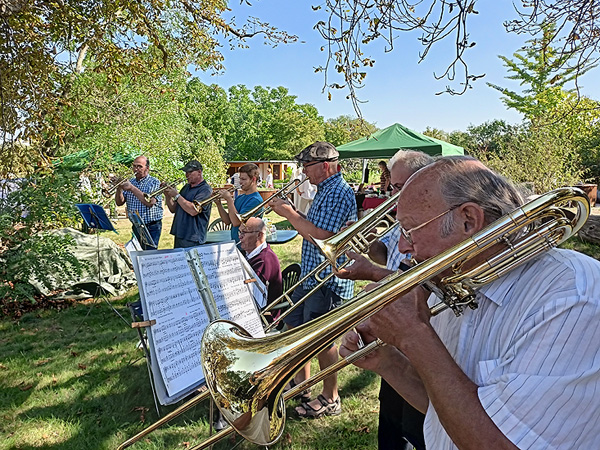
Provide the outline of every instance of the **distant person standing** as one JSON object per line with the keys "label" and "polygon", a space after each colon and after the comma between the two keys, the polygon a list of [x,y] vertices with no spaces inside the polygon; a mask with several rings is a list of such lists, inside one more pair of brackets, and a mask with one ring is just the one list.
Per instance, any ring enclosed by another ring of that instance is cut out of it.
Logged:
{"label": "distant person standing", "polygon": [[391,175],[389,170],[385,161],[379,161],[378,165],[381,172],[380,179],[380,189],[382,194],[384,194],[388,191],[392,191],[391,179]]}
{"label": "distant person standing", "polygon": [[150,160],[144,155],[138,157],[133,161],[132,166],[134,177],[118,186],[115,193],[115,202],[117,206],[123,206],[126,202],[127,216],[138,215],[144,225],[152,238],[155,246],[146,243],[139,234],[137,229],[134,225],[132,229],[143,250],[154,249],[158,248],[162,227],[163,210],[162,203],[162,195],[146,200],[144,194],[150,194],[160,188],[160,181],[149,175],[150,165]]}
{"label": "distant person standing", "polygon": [[317,191],[317,187],[308,180],[306,182],[302,182],[307,178],[305,173],[300,173],[298,180],[303,183],[296,189],[300,197],[297,208],[304,214],[307,215],[311,205],[313,201]]}
{"label": "distant person standing", "polygon": [[267,168],[267,173],[265,181],[266,185],[266,188],[271,188],[271,190],[274,186],[273,181],[273,177],[272,170],[269,166],[269,168]]}
{"label": "distant person standing", "polygon": [[185,173],[188,183],[178,192],[174,187],[168,188],[165,192],[167,199],[166,204],[170,211],[175,214],[170,232],[174,237],[174,248],[187,248],[203,244],[206,240],[207,229],[210,218],[212,202],[204,206],[200,211],[196,210],[193,202],[205,200],[212,195],[212,189],[203,177],[203,166],[198,160],[190,160],[182,169]]}

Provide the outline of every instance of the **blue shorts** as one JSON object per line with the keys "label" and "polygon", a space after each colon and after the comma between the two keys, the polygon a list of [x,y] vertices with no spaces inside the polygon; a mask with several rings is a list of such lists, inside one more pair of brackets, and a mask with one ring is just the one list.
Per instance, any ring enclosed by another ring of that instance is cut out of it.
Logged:
{"label": "blue shorts", "polygon": [[[327,287],[322,287],[302,303],[303,304],[290,313],[283,321],[291,327],[299,326],[323,315],[342,304],[342,300],[340,296]],[[291,299],[294,304],[303,297],[311,290],[305,290],[303,286],[299,286],[293,291]]]}

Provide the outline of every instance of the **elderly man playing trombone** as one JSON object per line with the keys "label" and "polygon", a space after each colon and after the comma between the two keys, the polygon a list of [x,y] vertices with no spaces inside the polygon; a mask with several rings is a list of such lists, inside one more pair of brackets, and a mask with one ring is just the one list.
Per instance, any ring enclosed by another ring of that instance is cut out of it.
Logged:
{"label": "elderly man playing trombone", "polygon": [[147,243],[142,239],[135,225],[132,229],[143,250],[156,249],[158,246],[162,228],[163,209],[162,204],[162,195],[146,200],[145,194],[149,194],[159,189],[160,185],[160,181],[149,174],[150,166],[150,162],[148,158],[142,155],[134,159],[132,166],[134,177],[127,181],[117,185],[115,193],[115,201],[117,206],[121,206],[126,203],[128,216],[129,218],[133,214],[138,215],[152,238],[154,246]]}
{"label": "elderly man playing trombone", "polygon": [[168,187],[165,191],[167,207],[174,215],[170,233],[174,236],[174,248],[187,248],[203,244],[206,240],[207,229],[211,213],[211,202],[198,210],[194,204],[210,197],[213,190],[203,177],[203,166],[198,160],[190,160],[181,170],[185,172],[187,183],[179,192],[173,187]]}
{"label": "elderly man playing trombone", "polygon": [[[289,202],[278,198],[271,201],[268,205],[278,214],[286,218],[303,238],[301,262],[302,278],[324,261],[324,257],[310,238],[326,239],[337,233],[347,222],[356,220],[357,214],[354,192],[344,179],[338,169],[338,153],[334,146],[327,142],[315,142],[303,150],[295,157],[303,167],[304,172],[312,184],[317,185],[317,192],[306,217],[300,213]],[[283,321],[291,328],[301,325],[326,313],[342,303],[342,299],[353,297],[354,282],[333,277]],[[341,402],[338,394],[337,375],[333,374],[324,380],[322,393],[315,399],[311,401],[308,395],[304,396],[302,405],[296,408],[298,416],[316,418],[326,415],[332,415],[341,413]],[[318,355],[321,370],[335,363],[338,358],[337,346],[332,345]],[[292,292],[292,301],[296,302],[318,284],[316,278],[312,277]],[[310,376],[310,365],[308,364],[297,373],[293,384],[299,383]],[[322,276],[330,272],[330,268],[321,273]]]}
{"label": "elderly man playing trombone", "polygon": [[[357,327],[366,343],[379,338],[387,345],[357,362],[358,366],[378,372],[411,404],[426,414],[424,429],[426,447],[433,449],[484,449],[595,448],[600,428],[600,340],[600,262],[570,250],[554,249],[541,254],[477,290],[477,309],[466,309],[460,317],[447,312],[432,317],[428,303],[429,293],[417,286]],[[477,161],[467,157],[442,158],[410,177],[399,198],[398,212],[401,234],[399,249],[422,262],[469,238],[489,224],[522,204],[521,196],[512,185]],[[340,354],[346,356],[360,347],[357,333],[349,332],[343,338]],[[468,267],[484,262],[485,253],[468,260]]]}

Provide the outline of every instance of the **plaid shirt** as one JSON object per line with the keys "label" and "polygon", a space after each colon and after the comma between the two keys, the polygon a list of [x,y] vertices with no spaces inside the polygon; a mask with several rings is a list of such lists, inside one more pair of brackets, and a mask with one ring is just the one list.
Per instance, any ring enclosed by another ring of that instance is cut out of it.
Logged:
{"label": "plaid shirt", "polygon": [[[341,173],[337,173],[318,184],[314,200],[308,212],[307,219],[319,228],[336,233],[350,220],[357,221],[357,210],[354,192],[342,177]],[[311,242],[304,239],[302,246],[302,277],[307,274],[326,259],[319,249]],[[342,280],[334,276],[324,285],[343,298],[352,298],[354,291],[354,282],[350,280]],[[303,283],[303,288],[309,290],[318,284],[315,278],[311,277]],[[331,272],[331,266],[319,274],[322,278]],[[338,259],[338,264],[343,263],[347,257],[343,256]]]}
{"label": "plaid shirt", "polygon": [[[126,201],[128,215],[138,212],[144,224],[161,220],[162,220],[163,216],[162,195],[157,196],[155,205],[150,208],[146,207],[135,195],[129,191],[123,191],[123,194]],[[160,180],[148,175],[139,181],[134,177],[129,180],[133,186],[137,187],[141,191],[148,194],[160,188]]]}
{"label": "plaid shirt", "polygon": [[410,258],[410,254],[404,254],[399,251],[398,244],[400,237],[400,228],[396,222],[396,226],[390,231],[385,234],[380,240],[387,248],[387,262],[386,267],[387,269],[396,271],[399,268],[401,261],[407,258]]}

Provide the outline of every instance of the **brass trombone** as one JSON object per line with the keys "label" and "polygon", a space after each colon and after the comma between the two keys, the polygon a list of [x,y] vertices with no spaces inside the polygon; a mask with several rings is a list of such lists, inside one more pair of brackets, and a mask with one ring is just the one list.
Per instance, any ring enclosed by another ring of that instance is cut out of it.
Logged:
{"label": "brass trombone", "polygon": [[146,202],[149,202],[151,199],[163,194],[167,189],[174,188],[178,185],[186,181],[185,177],[172,182],[168,183],[161,187],[150,193],[145,193],[144,196]]}
{"label": "brass trombone", "polygon": [[[361,219],[333,236],[325,240],[312,239],[316,246],[322,251],[326,258],[323,262],[299,280],[279,297],[262,309],[261,313],[268,332],[312,295],[334,276],[333,270],[323,277],[319,274],[329,267],[335,267],[337,271],[348,265],[351,260],[347,259],[339,265],[337,259],[347,251],[351,250],[360,253],[367,253],[370,247],[375,240],[379,239],[397,225],[396,219],[390,214],[395,208],[400,192],[397,192]],[[313,276],[319,283],[294,304],[291,299],[291,292]],[[285,301],[290,307],[278,317],[274,322],[268,323],[264,315],[278,305]],[[370,232],[376,228],[382,228],[382,231]]]}
{"label": "brass trombone", "polygon": [[261,203],[254,208],[239,216],[240,221],[245,224],[249,218],[250,218],[261,212],[265,215],[271,211],[270,206],[263,210],[268,203],[275,198],[280,198],[286,200],[288,195],[290,194],[302,184],[309,179],[307,177],[302,181],[296,179],[292,180],[270,196]]}
{"label": "brass trombone", "polygon": [[[281,334],[254,339],[242,328],[230,321],[220,320],[213,322],[206,329],[201,344],[201,360],[208,387],[217,406],[230,425],[247,440],[259,445],[272,445],[282,436],[285,423],[284,388],[297,370],[309,361],[328,344],[418,285],[432,282],[432,278],[450,269],[451,274],[435,284],[443,295],[442,301],[430,309],[433,316],[450,307],[458,315],[466,307],[475,308],[476,289],[500,277],[543,252],[560,244],[578,231],[589,217],[590,205],[587,195],[577,188],[561,188],[546,194],[502,217],[468,239],[402,273],[396,273],[384,280],[373,290],[359,294],[355,299],[319,318]],[[569,203],[577,205],[577,212],[573,214],[565,209]],[[376,341],[365,348],[371,350],[382,344]],[[474,267],[463,271],[467,262],[472,262]],[[202,443],[193,449],[205,448],[206,443]],[[494,254],[484,258],[482,252]],[[210,442],[215,442],[215,435]]]}
{"label": "brass trombone", "polygon": [[228,186],[221,188],[215,188],[215,190],[211,196],[203,200],[199,201],[193,201],[193,205],[197,212],[201,212],[205,207],[216,200],[220,197],[219,193],[215,191],[219,189],[224,189],[228,191],[233,194],[235,190],[235,186]]}
{"label": "brass trombone", "polygon": [[[341,232],[324,241],[318,241],[322,247],[327,248],[328,258],[333,256],[333,264],[335,264],[335,255],[339,255],[349,249],[359,252],[366,253],[373,241],[394,228],[389,225],[395,222],[395,218],[390,215],[400,194],[398,192],[364,217]],[[261,316],[265,322],[265,332],[270,331],[294,307],[289,293],[308,278],[319,273],[332,264],[326,260],[299,281],[280,297],[269,304],[261,311]],[[165,416],[119,446],[119,450],[128,447],[164,424],[183,413],[210,396],[210,391],[206,390]],[[329,367],[291,389],[284,394],[286,400],[292,398],[301,392],[309,385],[315,384],[354,360],[347,358],[339,363]],[[292,307],[280,316],[277,321],[269,324],[264,317],[264,313],[271,310],[276,305],[280,303],[284,298]],[[230,427],[211,437],[209,441],[205,442],[202,447],[210,445],[233,431]],[[333,276],[333,271],[326,277],[319,280],[319,284],[304,297],[294,305],[298,305]],[[383,231],[374,234],[362,235],[367,231],[375,227],[383,227]],[[351,238],[356,234],[356,240]]]}

